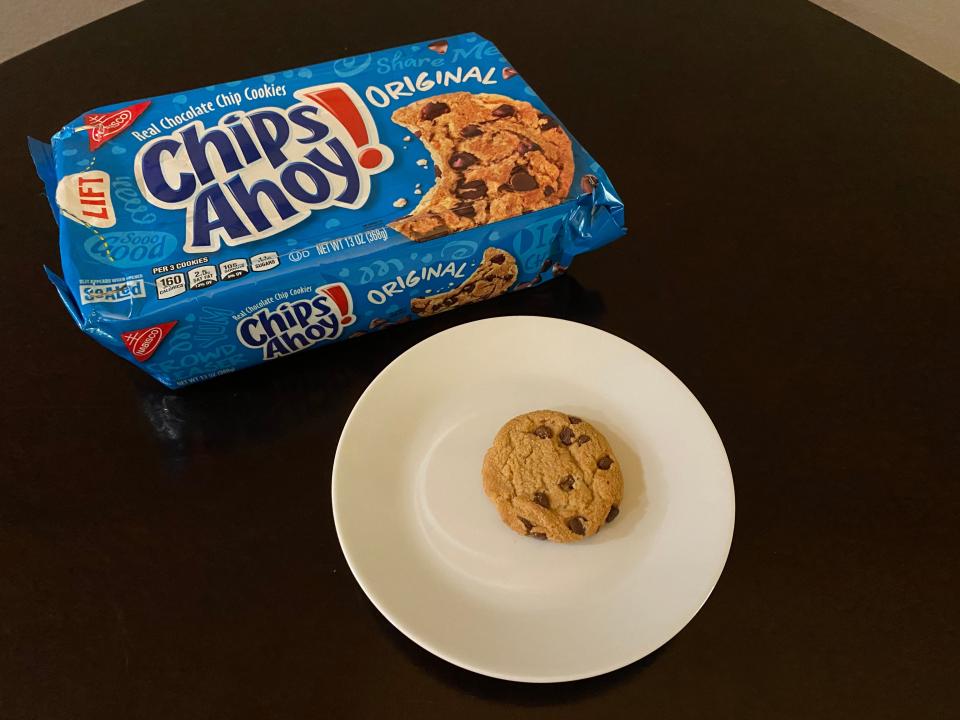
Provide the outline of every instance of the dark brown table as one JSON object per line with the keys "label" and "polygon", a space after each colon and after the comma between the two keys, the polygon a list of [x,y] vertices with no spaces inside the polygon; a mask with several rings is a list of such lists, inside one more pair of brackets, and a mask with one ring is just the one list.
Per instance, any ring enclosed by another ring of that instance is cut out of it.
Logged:
{"label": "dark brown table", "polygon": [[[891,47],[802,0],[599,3],[328,3],[294,0],[267,3],[144,2],[0,65],[0,237],[3,243],[0,480],[0,718],[6,720],[372,717],[539,718],[940,718],[957,714],[960,483],[957,428],[958,302],[960,278],[960,86]],[[513,296],[247,371],[181,392],[169,392],[77,332],[40,270],[42,263],[58,266],[54,226],[26,152],[25,135],[44,137],[87,108],[473,29],[493,39],[610,173],[627,205],[628,237],[576,262],[568,277]],[[344,563],[333,528],[329,495],[331,460],[343,421],[367,383],[396,355],[443,328],[486,316],[523,313],[559,316],[601,327],[636,343],[670,367],[703,402],[725,441],[737,483],[737,529],[726,570],[708,604],[672,642],[642,661],[604,677],[559,686],[527,686],[484,678],[441,662],[400,635],[367,601]]]}

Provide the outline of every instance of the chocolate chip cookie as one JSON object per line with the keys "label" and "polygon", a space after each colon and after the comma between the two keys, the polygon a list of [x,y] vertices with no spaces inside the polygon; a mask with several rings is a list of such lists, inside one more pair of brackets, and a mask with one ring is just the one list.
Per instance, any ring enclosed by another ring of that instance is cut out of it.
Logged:
{"label": "chocolate chip cookie", "polygon": [[416,297],[411,300],[411,310],[420,317],[426,317],[464,305],[488,299],[503,294],[514,284],[519,274],[515,258],[506,251],[492,247],[485,250],[482,260],[474,272],[459,286],[448,291],[428,297]]}
{"label": "chocolate chip cookie", "polygon": [[570,138],[553,118],[541,113],[529,103],[500,95],[454,92],[424,99],[394,111],[392,119],[417,135],[432,154],[436,181],[410,215],[391,223],[392,227],[413,240],[422,241],[559,204],[567,195],[575,172]]}
{"label": "chocolate chip cookie", "polygon": [[623,493],[623,477],[618,463],[606,439],[589,423],[577,417],[550,410],[543,410],[523,414],[507,422],[499,431],[484,458],[482,472],[484,492],[494,503],[503,521],[518,533],[538,539],[559,542],[573,542],[595,534],[603,525],[617,518]]}

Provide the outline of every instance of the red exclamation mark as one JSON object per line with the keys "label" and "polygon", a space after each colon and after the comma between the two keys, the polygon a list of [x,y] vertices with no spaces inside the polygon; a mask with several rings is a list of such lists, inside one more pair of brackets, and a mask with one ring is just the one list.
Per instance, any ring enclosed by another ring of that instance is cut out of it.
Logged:
{"label": "red exclamation mark", "polygon": [[337,283],[331,285],[323,286],[322,291],[329,296],[339,309],[341,317],[341,325],[347,325],[352,323],[354,319],[350,313],[351,299],[347,288],[341,283]]}
{"label": "red exclamation mark", "polygon": [[329,112],[340,122],[350,135],[359,149],[358,162],[364,169],[373,170],[383,162],[384,156],[380,149],[371,145],[371,139],[364,117],[351,96],[341,86],[334,85],[313,91],[304,92],[303,96],[315,102]]}

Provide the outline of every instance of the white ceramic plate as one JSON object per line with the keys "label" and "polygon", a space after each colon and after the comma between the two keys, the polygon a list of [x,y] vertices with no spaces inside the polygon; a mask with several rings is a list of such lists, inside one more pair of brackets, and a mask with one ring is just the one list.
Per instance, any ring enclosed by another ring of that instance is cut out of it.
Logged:
{"label": "white ceramic plate", "polygon": [[[730,468],[720,438],[705,411],[683,384],[655,359],[621,339],[585,325],[542,317],[505,317],[464,324],[431,337],[401,355],[374,380],[357,403],[344,428],[334,462],[332,496],[336,528],[346,560],[365,593],[390,622],[419,645],[451,663],[490,676],[526,682],[568,681],[605,673],[638,660],[668,641],[697,613],[717,583],[729,551],[734,525],[734,492]],[[546,407],[585,417],[607,436],[622,467],[626,487],[619,517],[593,537],[565,546],[521,537],[505,526],[482,491],[481,460],[499,426],[516,414]]]}

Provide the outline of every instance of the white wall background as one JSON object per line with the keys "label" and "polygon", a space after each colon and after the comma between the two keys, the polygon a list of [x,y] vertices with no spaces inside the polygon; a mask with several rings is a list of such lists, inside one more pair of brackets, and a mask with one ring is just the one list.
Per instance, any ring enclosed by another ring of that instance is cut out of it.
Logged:
{"label": "white wall background", "polygon": [[0,63],[27,50],[132,4],[139,0],[0,0]]}
{"label": "white wall background", "polygon": [[960,0],[811,0],[816,4],[831,11],[917,58],[955,80],[960,82]]}
{"label": "white wall background", "polygon": [[[960,81],[960,0],[810,0],[818,5],[859,26],[919,59],[955,80]],[[139,0],[0,0],[0,62],[56,37],[134,3]]]}

